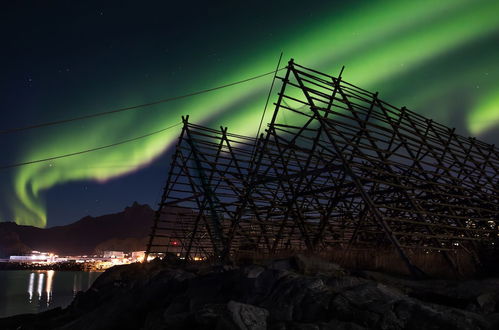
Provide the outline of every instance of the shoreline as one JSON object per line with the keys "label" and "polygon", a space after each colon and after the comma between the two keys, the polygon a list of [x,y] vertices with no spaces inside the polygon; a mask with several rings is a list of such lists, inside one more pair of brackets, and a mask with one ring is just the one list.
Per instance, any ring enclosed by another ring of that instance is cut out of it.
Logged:
{"label": "shoreline", "polygon": [[104,272],[106,269],[101,269],[92,264],[88,263],[64,262],[49,264],[26,263],[10,262],[0,262],[0,271],[10,271],[23,270],[44,271],[48,270],[61,271],[87,271]]}
{"label": "shoreline", "polygon": [[403,276],[366,270],[346,269],[334,263],[312,256],[297,255],[283,259],[272,259],[256,263],[225,265],[205,263],[183,263],[178,260],[156,260],[146,263],[138,263],[113,267],[97,278],[89,290],[77,294],[68,307],[35,314],[21,315],[0,319],[0,326],[4,329],[32,328],[49,329],[57,328],[66,329],[215,329],[219,330],[252,329],[290,330],[305,329],[327,330],[332,329],[379,330],[424,329],[429,328],[486,330],[499,328],[499,276],[482,279],[413,279]]}

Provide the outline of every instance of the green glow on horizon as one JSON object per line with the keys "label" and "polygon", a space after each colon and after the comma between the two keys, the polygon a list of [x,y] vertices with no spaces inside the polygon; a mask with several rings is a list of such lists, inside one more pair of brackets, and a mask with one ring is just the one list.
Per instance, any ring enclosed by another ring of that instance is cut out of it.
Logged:
{"label": "green glow on horizon", "polygon": [[[301,64],[335,74],[344,63],[348,68],[344,76],[346,80],[366,89],[373,89],[379,83],[388,79],[398,86],[397,79],[405,78],[405,73],[472,41],[498,31],[499,23],[497,16],[499,5],[498,1],[477,1],[465,0],[437,2],[426,0],[422,1],[390,1],[383,4],[371,3],[342,12],[334,12],[300,28],[300,35],[282,35],[283,44],[277,45],[260,45],[261,49],[250,59],[240,59],[241,66],[234,69],[228,75],[204,80],[201,88],[211,87],[269,71],[274,68],[277,54],[283,49],[286,58],[292,57]],[[180,115],[190,114],[190,122],[208,122],[228,126],[231,132],[246,135],[255,135],[270,82],[270,77],[182,101],[157,106],[153,116],[143,112],[130,112],[119,114],[108,120],[90,121],[91,134],[72,125],[58,129],[34,142],[24,155],[22,161],[26,161],[68,153],[122,140],[166,127],[180,121]],[[79,180],[93,180],[103,182],[135,171],[148,165],[163,153],[177,138],[179,130],[173,129],[167,132],[114,148],[58,160],[21,167],[17,170],[14,185],[18,202],[13,205],[17,223],[44,227],[47,223],[43,192],[56,185]],[[498,97],[488,95],[486,99],[479,100],[468,117],[469,130],[474,134],[479,134],[499,123]],[[135,104],[144,102],[137,97],[128,104]],[[265,124],[274,108],[269,106]],[[427,91],[421,89],[422,96]],[[127,167],[115,167],[121,164]]]}

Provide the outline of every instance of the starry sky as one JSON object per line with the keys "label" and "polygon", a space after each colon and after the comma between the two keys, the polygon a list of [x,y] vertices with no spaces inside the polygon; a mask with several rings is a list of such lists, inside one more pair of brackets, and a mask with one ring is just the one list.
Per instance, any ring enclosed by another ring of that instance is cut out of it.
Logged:
{"label": "starry sky", "polygon": [[[4,4],[0,16],[0,32],[2,41],[0,87],[1,130],[69,118],[146,103],[234,82],[274,70],[280,53],[284,52],[283,65],[292,57],[300,64],[336,75],[345,64],[344,80],[366,89],[379,92],[382,99],[398,106],[404,106],[456,129],[462,135],[475,136],[494,145],[499,142],[499,0],[401,1],[253,1],[249,2],[227,1],[123,1],[17,1]],[[0,220],[44,227],[50,227],[74,222],[84,216],[117,212],[136,201],[156,207],[164,185],[172,151],[181,128],[177,127],[140,140],[86,154],[13,168],[0,170]],[[255,135],[272,79],[271,75],[247,83],[176,101],[95,118],[0,135],[0,166],[46,158],[115,143],[159,130],[180,122],[180,115],[190,115],[190,122],[216,127],[228,126],[230,131],[246,135]]]}

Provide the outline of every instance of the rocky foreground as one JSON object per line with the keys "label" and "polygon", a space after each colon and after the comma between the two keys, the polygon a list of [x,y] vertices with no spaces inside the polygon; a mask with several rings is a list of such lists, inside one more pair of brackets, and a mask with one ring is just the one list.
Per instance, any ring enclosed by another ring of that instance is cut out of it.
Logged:
{"label": "rocky foreground", "polygon": [[200,264],[181,266],[174,263],[156,260],[148,264],[136,264],[114,267],[102,274],[87,292],[78,294],[70,306],[64,309],[55,309],[41,314],[23,315],[0,319],[0,329],[245,329],[441,329],[499,329],[499,278],[455,281],[443,280],[414,280],[366,271],[347,271],[334,264],[309,257],[298,256],[293,258],[271,261],[264,265],[230,266],[211,266]]}

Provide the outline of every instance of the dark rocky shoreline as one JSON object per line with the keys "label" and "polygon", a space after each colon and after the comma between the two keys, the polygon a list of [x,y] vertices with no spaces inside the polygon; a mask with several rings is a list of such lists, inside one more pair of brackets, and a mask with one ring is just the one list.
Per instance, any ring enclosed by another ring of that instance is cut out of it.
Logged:
{"label": "dark rocky shoreline", "polygon": [[88,291],[79,293],[70,306],[64,309],[59,308],[38,314],[21,315],[0,319],[0,329],[247,329],[416,329],[499,329],[499,278],[468,280],[418,280],[366,271],[347,271],[334,264],[310,257],[298,256],[292,258],[270,261],[263,265],[229,266],[212,266],[200,263],[188,265],[156,260],[148,264],[135,264],[113,267],[101,275]]}
{"label": "dark rocky shoreline", "polygon": [[51,264],[22,263],[12,262],[0,262],[0,270],[4,271],[7,270],[29,270],[40,271],[44,270],[67,271],[84,271],[87,267],[84,263],[68,262],[62,262]]}

